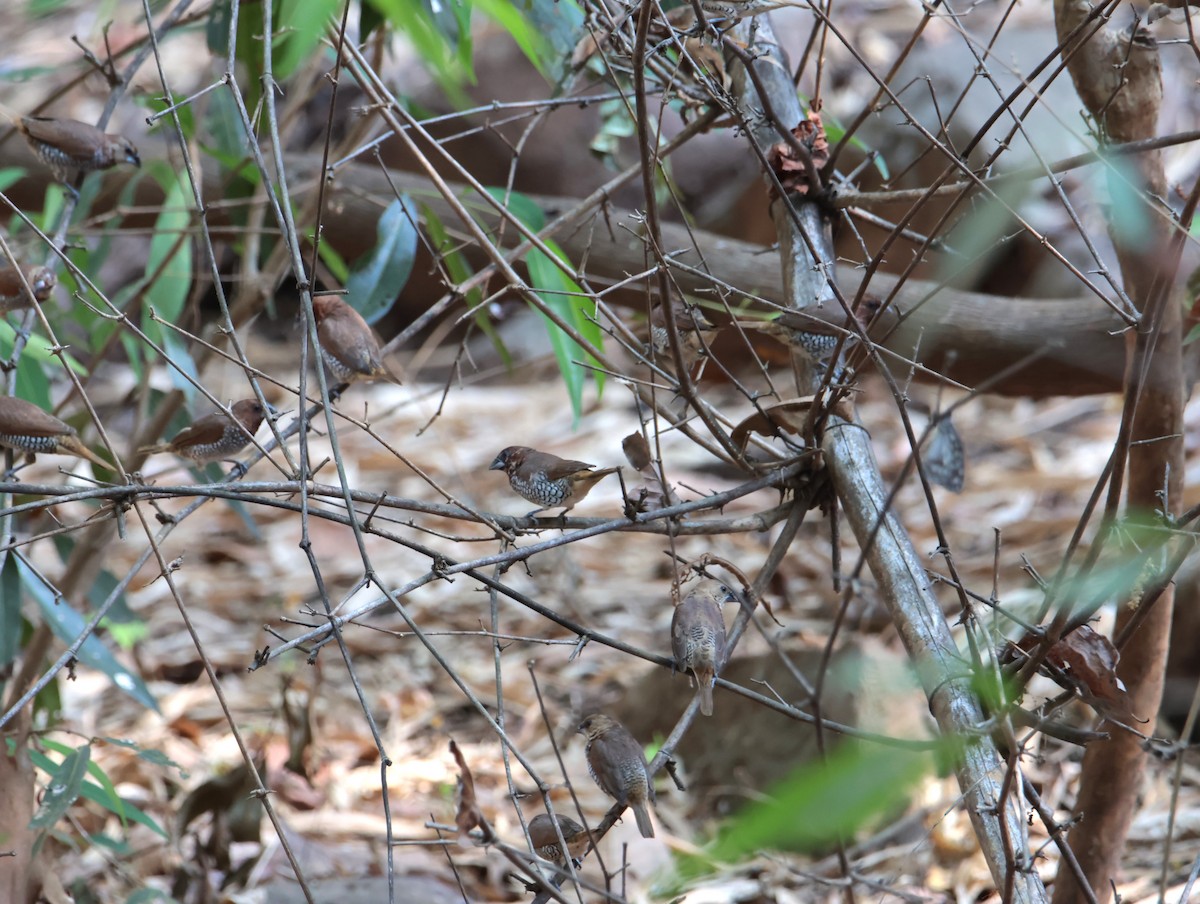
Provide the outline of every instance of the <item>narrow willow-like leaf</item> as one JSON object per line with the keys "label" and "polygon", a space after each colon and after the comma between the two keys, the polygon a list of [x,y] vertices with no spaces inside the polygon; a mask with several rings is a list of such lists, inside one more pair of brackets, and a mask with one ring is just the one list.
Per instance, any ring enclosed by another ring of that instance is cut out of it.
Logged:
{"label": "narrow willow-like leaf", "polygon": [[375,246],[354,263],[346,282],[348,293],[347,302],[361,314],[368,323],[375,323],[390,310],[411,274],[418,246],[417,215],[415,207],[407,197],[401,197],[390,202],[377,224],[377,237]]}
{"label": "narrow willow-like leaf", "polygon": [[[43,617],[55,635],[67,645],[74,643],[86,626],[86,619],[65,602],[57,600],[40,578],[22,562],[18,564],[23,585],[36,601]],[[104,644],[94,634],[87,637],[78,650],[78,659],[84,664],[105,674],[117,688],[148,708],[158,712],[158,704],[142,679],[121,665]]]}
{"label": "narrow willow-like leaf", "polygon": [[29,827],[33,829],[47,829],[53,827],[80,795],[90,759],[91,747],[86,744],[67,755],[62,762],[51,774],[39,807],[30,822]]}

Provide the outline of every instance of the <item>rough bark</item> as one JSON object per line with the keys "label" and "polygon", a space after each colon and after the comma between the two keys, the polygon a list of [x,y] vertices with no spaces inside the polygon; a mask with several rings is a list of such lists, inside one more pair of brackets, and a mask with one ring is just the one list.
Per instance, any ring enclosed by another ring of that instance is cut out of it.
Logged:
{"label": "rough bark", "polygon": [[[1092,295],[1071,299],[1022,299],[944,288],[926,280],[910,279],[897,291],[896,310],[907,315],[901,326],[881,342],[885,348],[965,386],[974,387],[1019,364],[1029,364],[988,387],[996,394],[1041,398],[1053,395],[1084,395],[1120,391],[1124,354],[1121,322],[1104,303]],[[369,249],[376,241],[376,222],[394,188],[417,195],[448,223],[454,215],[441,196],[430,196],[427,182],[417,174],[353,164],[340,168],[328,188],[328,204],[323,218],[325,239],[350,260]],[[662,224],[663,246],[681,266],[671,274],[684,291],[711,297],[712,281],[690,268],[707,269],[717,281],[781,305],[787,302],[780,271],[763,265],[768,248],[673,223]],[[640,212],[607,206],[591,210],[555,237],[571,260],[584,262],[588,277],[609,284],[644,269],[646,253]],[[315,185],[320,169],[320,155],[291,155],[285,159],[298,185]],[[112,209],[130,173],[119,170],[106,175],[106,186],[94,213]],[[138,209],[153,210],[163,202],[162,190],[151,180],[142,180],[134,204]],[[45,188],[31,177],[7,194],[17,202],[36,207]],[[550,216],[575,208],[580,198],[532,196]],[[857,292],[862,272],[849,264],[837,266],[838,283],[850,294]],[[212,166],[203,170],[205,197],[221,197],[221,174]],[[879,272],[872,279],[871,292],[881,297],[890,294],[898,278]],[[844,320],[838,305],[827,305],[808,313],[839,324]],[[221,235],[221,209],[210,210],[209,221],[217,238]],[[152,216],[127,218],[128,226],[153,226]],[[489,228],[498,221],[489,209],[475,212]],[[515,244],[516,232],[510,229],[503,235],[509,245]],[[422,295],[420,313],[433,300]],[[470,193],[461,186],[453,186],[462,198]],[[0,167],[6,163],[5,148],[0,147]]]}
{"label": "rough bark", "polygon": [[[943,735],[959,745],[955,769],[966,809],[996,887],[1007,891],[1006,900],[1019,903],[1046,901],[1046,893],[1029,855],[1025,821],[1017,794],[1002,794],[1006,766],[989,735],[978,730],[984,722],[983,710],[961,666],[961,657],[927,578],[925,568],[902,524],[888,508],[888,495],[865,430],[848,419],[831,415],[821,443],[846,520],[864,551],[868,565],[930,701],[931,711]],[[824,277],[834,259],[830,229],[815,203],[793,196],[799,211],[795,219],[779,198],[772,205],[789,305],[796,309],[835,305],[832,288]],[[760,113],[768,105],[789,129],[802,116],[782,49],[775,44],[769,26],[760,20],[750,51],[771,103],[763,103],[738,66],[733,70],[735,91],[740,85],[743,109],[759,144],[767,147],[776,141],[772,127]]]}
{"label": "rough bark", "polygon": [[[1130,440],[1125,507],[1132,514],[1168,508],[1173,515],[1181,510],[1183,463],[1182,418],[1184,400],[1179,305],[1170,288],[1169,256],[1160,253],[1171,246],[1170,237],[1158,218],[1149,217],[1151,233],[1134,235],[1120,223],[1130,212],[1114,208],[1109,226],[1127,292],[1145,317],[1138,331],[1129,335],[1126,409]],[[1083,103],[1112,141],[1129,141],[1155,135],[1162,92],[1160,63],[1156,46],[1150,38],[1104,26],[1080,47],[1063,47],[1070,73]],[[1117,730],[1107,741],[1092,743],[1085,753],[1076,812],[1083,820],[1070,835],[1070,843],[1098,901],[1109,900],[1136,807],[1146,756],[1138,738]],[[1167,591],[1123,650],[1118,672],[1128,689],[1133,713],[1153,726],[1161,698],[1172,607],[1172,592]],[[1166,196],[1165,176],[1157,151],[1135,157],[1132,172],[1141,183],[1138,187],[1154,199]],[[1091,12],[1091,4],[1077,0],[1055,0],[1056,24],[1061,39]],[[1054,904],[1073,904],[1085,900],[1082,889],[1067,869],[1060,869],[1054,889]],[[1134,617],[1133,604],[1119,607],[1117,633]],[[1166,486],[1169,496],[1166,507],[1159,494]],[[1128,189],[1114,193],[1114,198],[1129,197]]]}

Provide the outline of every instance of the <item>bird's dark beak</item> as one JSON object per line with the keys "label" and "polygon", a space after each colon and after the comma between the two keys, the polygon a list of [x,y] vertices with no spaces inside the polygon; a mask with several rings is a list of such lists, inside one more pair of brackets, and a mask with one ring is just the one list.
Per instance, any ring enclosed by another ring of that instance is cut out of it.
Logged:
{"label": "bird's dark beak", "polygon": [[503,458],[498,456],[489,466],[488,470],[503,470],[505,467],[505,462]]}
{"label": "bird's dark beak", "polygon": [[125,162],[133,164],[136,167],[140,168],[141,164],[140,157],[136,151],[127,151],[126,153]]}

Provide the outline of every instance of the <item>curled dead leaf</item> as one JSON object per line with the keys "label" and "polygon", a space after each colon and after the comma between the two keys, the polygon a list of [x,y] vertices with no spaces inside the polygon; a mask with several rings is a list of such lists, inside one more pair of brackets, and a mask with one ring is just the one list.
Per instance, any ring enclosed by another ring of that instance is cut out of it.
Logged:
{"label": "curled dead leaf", "polygon": [[649,446],[644,436],[640,433],[631,433],[622,439],[622,448],[626,458],[633,469],[640,472],[646,469],[651,465],[652,457]]}
{"label": "curled dead leaf", "polygon": [[[1052,645],[1046,655],[1047,675],[1062,685],[1078,691],[1082,699],[1101,715],[1120,722],[1141,721],[1131,710],[1126,688],[1116,673],[1119,658],[1119,653],[1108,638],[1084,624]],[[1028,633],[1016,644],[1022,651],[1031,652],[1040,640]]]}
{"label": "curled dead leaf", "polygon": [[471,845],[470,831],[477,827],[481,830],[485,843],[493,839],[493,834],[477,803],[473,776],[457,744],[451,739],[450,750],[455,759],[459,769],[459,775],[456,790],[456,799],[457,803],[455,821],[458,831],[459,843],[464,846]]}
{"label": "curled dead leaf", "polygon": [[738,424],[731,433],[731,439],[740,451],[744,451],[748,443],[750,434],[755,433],[765,436],[777,436],[782,432],[797,435],[804,426],[815,397],[808,396],[799,398],[785,400],[772,405],[764,406]]}
{"label": "curled dead leaf", "polygon": [[788,142],[779,142],[771,146],[768,152],[768,162],[785,192],[795,192],[803,196],[820,188],[817,174],[829,161],[829,145],[819,111],[811,109],[805,118],[792,130],[792,134],[807,153],[802,154]]}

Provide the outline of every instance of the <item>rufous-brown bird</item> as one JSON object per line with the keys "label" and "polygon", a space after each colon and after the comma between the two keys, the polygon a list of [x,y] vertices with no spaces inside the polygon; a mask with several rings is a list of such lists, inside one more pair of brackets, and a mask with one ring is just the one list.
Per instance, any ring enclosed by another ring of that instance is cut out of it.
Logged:
{"label": "rufous-brown bird", "polygon": [[400,380],[384,363],[381,343],[374,331],[356,310],[336,296],[321,295],[313,298],[313,308],[322,357],[335,379],[345,382],[384,380],[400,384]]}
{"label": "rufous-brown bird", "polygon": [[713,688],[717,673],[724,663],[726,648],[726,628],[722,612],[723,603],[736,599],[728,587],[714,580],[705,580],[690,590],[674,611],[671,626],[671,642],[675,666],[678,670],[691,673],[697,685],[701,714],[711,717],[713,710]]}
{"label": "rufous-brown bird", "polygon": [[[698,306],[686,304],[678,299],[672,301],[672,309],[684,365],[690,371],[697,361],[706,355],[709,342],[716,336],[717,329],[706,317]],[[669,325],[663,305],[659,303],[652,308],[650,318],[650,345],[659,361],[673,361],[670,343]]]}
{"label": "rufous-brown bird", "polygon": [[[10,266],[0,269],[0,315],[31,307],[34,302],[40,303],[48,299],[57,282],[54,272],[48,268],[40,265],[26,265],[17,270]],[[32,293],[32,298],[21,279],[22,273]]]}
{"label": "rufous-brown bird", "polygon": [[223,411],[212,412],[197,419],[167,442],[139,449],[139,453],[147,455],[169,452],[200,463],[223,460],[238,453],[248,445],[261,424],[267,412],[256,398],[239,400],[232,407],[233,420]]}
{"label": "rufous-brown bird", "polygon": [[113,470],[113,465],[103,460],[89,449],[78,439],[76,430],[68,424],[26,400],[10,396],[0,396],[0,445],[24,452],[30,460],[36,453],[71,455],[83,458],[107,470]]}
{"label": "rufous-brown bird", "polygon": [[574,820],[564,815],[556,815],[553,820],[549,814],[543,813],[534,817],[528,824],[529,837],[537,856],[564,867],[567,859],[563,856],[558,834],[553,826],[557,822],[571,859],[577,862],[586,849],[589,840],[586,830]]}
{"label": "rufous-brown bird", "polygon": [[134,144],[124,136],[106,133],[93,125],[75,120],[36,116],[14,118],[14,124],[42,163],[51,169],[60,182],[68,185],[74,171],[88,172],[107,169],[122,163],[129,163],[140,168],[140,158]]}
{"label": "rufous-brown bird", "polygon": [[527,518],[549,508],[563,507],[563,516],[585,498],[595,484],[604,477],[620,470],[616,466],[592,471],[595,466],[581,461],[563,459],[553,454],[522,446],[509,446],[501,451],[490,464],[489,470],[502,470],[508,476],[510,487],[522,497],[541,507],[528,513]]}
{"label": "rufous-brown bird", "polygon": [[579,724],[578,731],[586,736],[585,753],[590,772],[599,787],[619,804],[633,809],[638,828],[643,837],[655,837],[648,806],[654,801],[654,791],[645,757],[641,747],[624,726],[606,715],[597,713],[588,716]]}

